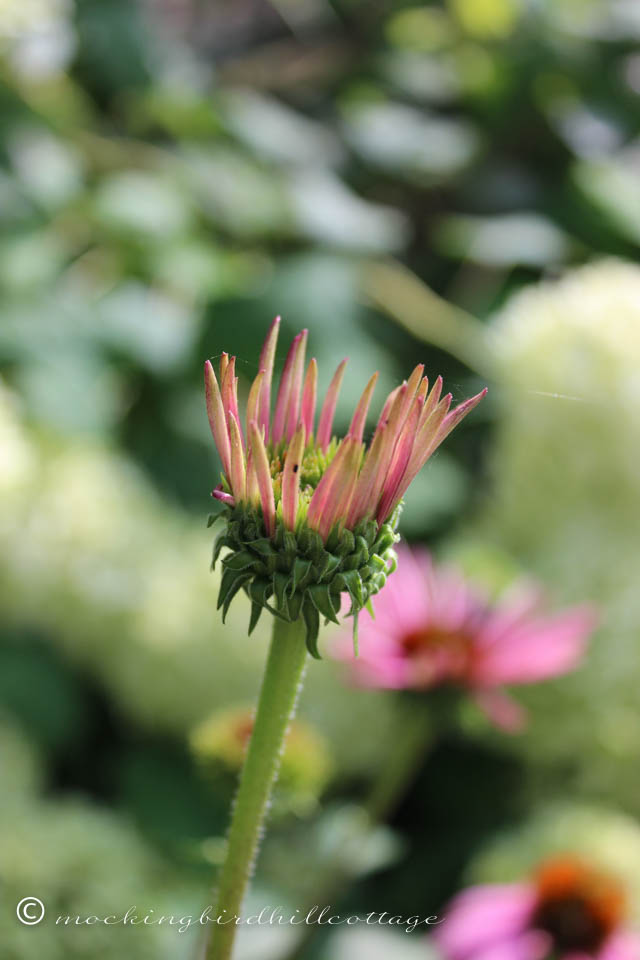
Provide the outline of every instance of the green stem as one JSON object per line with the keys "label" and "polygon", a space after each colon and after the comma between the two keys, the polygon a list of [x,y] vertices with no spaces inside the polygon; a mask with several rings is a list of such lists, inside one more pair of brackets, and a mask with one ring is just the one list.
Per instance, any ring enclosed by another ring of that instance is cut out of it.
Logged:
{"label": "green stem", "polygon": [[229,922],[214,925],[206,954],[207,960],[230,960],[237,927],[232,918],[239,916],[258,848],[260,836],[272,789],[276,780],[285,736],[294,711],[307,655],[303,622],[287,623],[274,617],[271,646],[262,685],[253,729],[234,807],[225,861],[219,877],[215,917],[229,918]]}

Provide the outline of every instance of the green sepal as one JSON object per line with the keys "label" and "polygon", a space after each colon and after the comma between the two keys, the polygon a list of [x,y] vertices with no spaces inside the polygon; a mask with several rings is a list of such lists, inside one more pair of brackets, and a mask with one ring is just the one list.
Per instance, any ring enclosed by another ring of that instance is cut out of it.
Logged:
{"label": "green sepal", "polygon": [[332,577],[343,562],[342,558],[333,554],[328,554],[329,559],[323,572],[319,579],[327,580]]}
{"label": "green sepal", "polygon": [[267,558],[274,556],[278,556],[278,552],[268,538],[261,538],[247,541],[245,545],[262,556],[262,557]]}
{"label": "green sepal", "polygon": [[292,622],[299,619],[304,597],[305,595],[299,592],[296,592],[287,598],[288,619]]}
{"label": "green sepal", "polygon": [[269,580],[261,579],[256,577],[249,583],[247,590],[249,596],[253,603],[258,603],[264,606],[271,595],[273,591],[273,586]]}
{"label": "green sepal", "polygon": [[320,625],[318,610],[310,600],[306,599],[302,607],[302,612],[306,627],[306,646],[311,656],[316,659],[321,659],[317,644],[318,644],[319,629]]}
{"label": "green sepal", "polygon": [[248,630],[248,635],[250,636],[258,622],[264,608],[260,603],[252,602],[251,609],[251,613],[249,625]]}
{"label": "green sepal", "polygon": [[354,656],[356,659],[359,655],[358,630],[358,622],[359,612],[360,611],[356,610],[353,617],[353,636],[352,634]]}
{"label": "green sepal", "polygon": [[303,590],[307,585],[312,568],[311,561],[296,557],[293,566],[290,591],[291,594],[295,593],[297,589]]}
{"label": "green sepal", "polygon": [[340,590],[345,589],[348,591],[352,600],[352,610],[359,609],[364,605],[363,586],[359,572],[355,570],[348,571],[340,572],[334,579],[334,583]]}
{"label": "green sepal", "polygon": [[211,565],[211,571],[215,568],[219,555],[223,547],[228,547],[231,549],[235,549],[236,545],[228,536],[224,530],[216,539],[214,543]]}
{"label": "green sepal", "polygon": [[252,574],[244,571],[238,571],[226,569],[222,576],[220,590],[218,598],[218,609],[222,606],[222,620],[224,624],[230,604],[238,591],[247,581],[251,579]]}
{"label": "green sepal", "polygon": [[375,620],[375,612],[371,596],[369,596],[365,604],[365,608],[368,612],[373,620]]}
{"label": "green sepal", "polygon": [[290,578],[287,574],[280,572],[273,573],[273,586],[276,603],[277,608],[283,612],[288,614],[287,596],[287,591],[290,585]]}
{"label": "green sepal", "polygon": [[264,566],[259,559],[247,551],[239,551],[231,554],[225,557],[222,562],[226,569],[237,571],[241,571],[251,567],[255,568]]}
{"label": "green sepal", "polygon": [[333,598],[330,591],[329,586],[325,585],[314,585],[307,588],[307,593],[310,597],[319,613],[323,615],[328,620],[338,624],[337,613],[339,608],[334,607]]}

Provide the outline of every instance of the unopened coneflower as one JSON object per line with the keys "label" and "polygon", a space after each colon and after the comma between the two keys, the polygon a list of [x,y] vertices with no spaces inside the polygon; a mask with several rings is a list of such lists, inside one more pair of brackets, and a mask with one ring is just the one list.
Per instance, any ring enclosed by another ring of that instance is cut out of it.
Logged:
{"label": "unopened coneflower", "polygon": [[[226,548],[218,603],[224,617],[235,595],[243,588],[252,603],[249,633],[265,608],[273,615],[273,638],[229,834],[227,856],[218,881],[218,916],[239,915],[287,727],[292,715],[307,653],[317,656],[320,621],[337,621],[342,595],[349,594],[355,625],[359,612],[382,587],[395,566],[396,528],[402,499],[413,479],[443,440],[484,395],[485,390],[452,409],[452,394],[443,395],[440,376],[430,385],[421,363],[386,399],[370,442],[365,442],[364,429],[378,374],[374,374],[365,386],[344,438],[333,436],[333,419],[347,360],[338,365],[316,419],[318,368],[313,358],[305,368],[307,330],[295,337],[288,352],[272,410],[272,382],[279,318],[275,318],[261,352],[259,370],[249,392],[245,418],[239,412],[235,359],[223,352],[217,378],[210,361],[205,364],[206,410],[222,466],[222,477],[212,494],[222,505],[223,528],[214,547],[213,565]],[[208,960],[225,960],[231,956],[236,924],[216,924],[208,949]]]}
{"label": "unopened coneflower", "polygon": [[304,619],[308,650],[316,656],[320,617],[337,622],[341,593],[348,592],[355,617],[371,596],[380,590],[393,566],[398,508],[410,483],[443,440],[484,395],[485,391],[451,409],[452,394],[442,395],[442,380],[439,376],[430,388],[423,365],[416,366],[409,379],[387,397],[370,442],[364,443],[364,428],[378,374],[374,374],[365,386],[346,435],[338,440],[332,433],[334,414],[347,360],[338,364],[316,421],[317,364],[313,358],[304,371],[307,330],[295,336],[288,353],[271,416],[272,375],[279,320],[275,318],[260,356],[259,372],[249,392],[244,430],[238,408],[235,358],[222,354],[218,379],[209,360],[205,366],[207,412],[223,469],[222,481],[212,494],[226,506],[225,528],[216,541],[214,564],[224,546],[232,550],[222,561],[224,569],[218,602],[225,614],[234,596],[243,587],[252,601],[251,632],[264,608],[290,622]]}

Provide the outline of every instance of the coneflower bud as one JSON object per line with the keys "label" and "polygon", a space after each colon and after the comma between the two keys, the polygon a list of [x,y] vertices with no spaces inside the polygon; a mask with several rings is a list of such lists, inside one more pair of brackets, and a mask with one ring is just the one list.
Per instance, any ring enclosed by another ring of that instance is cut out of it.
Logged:
{"label": "coneflower bud", "polygon": [[224,547],[230,550],[221,560],[224,568],[218,601],[224,617],[237,591],[244,589],[252,603],[249,633],[253,630],[264,608],[285,621],[305,620],[308,651],[316,658],[320,617],[336,622],[343,592],[350,595],[355,639],[358,613],[382,587],[395,566],[396,527],[403,496],[422,466],[460,420],[478,404],[486,389],[451,410],[451,394],[441,397],[442,381],[439,376],[430,389],[422,364],[387,398],[370,444],[363,442],[364,428],[377,377],[374,373],[365,388],[345,437],[339,440],[332,435],[333,419],[346,362],[340,363],[327,392],[315,427],[317,364],[312,358],[305,375],[306,329],[295,337],[286,358],[271,418],[272,375],[280,318],[273,320],[260,356],[259,372],[251,388],[247,404],[246,427],[244,434],[238,410],[235,359],[222,354],[219,383],[209,360],[205,365],[205,384],[208,418],[222,465],[222,482],[212,493],[223,505],[224,529],[215,541],[213,565]]}

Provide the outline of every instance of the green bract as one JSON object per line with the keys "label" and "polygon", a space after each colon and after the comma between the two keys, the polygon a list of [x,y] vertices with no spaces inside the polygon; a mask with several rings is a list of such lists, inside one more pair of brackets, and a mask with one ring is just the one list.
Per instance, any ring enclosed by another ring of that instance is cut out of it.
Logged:
{"label": "green bract", "polygon": [[354,617],[354,644],[357,648],[357,616],[365,605],[372,612],[369,599],[384,586],[387,576],[395,570],[396,556],[393,546],[400,539],[396,531],[401,507],[380,528],[375,520],[363,520],[353,531],[335,526],[324,544],[318,532],[303,524],[295,533],[287,529],[278,517],[274,539],[267,536],[260,513],[245,505],[225,508],[223,513],[210,516],[210,524],[222,521],[224,526],[215,540],[212,570],[224,548],[230,548],[221,561],[223,569],[217,606],[222,609],[223,621],[234,597],[242,588],[252,602],[249,633],[255,628],[263,609],[290,623],[303,617],[306,628],[306,645],[312,656],[320,658],[317,646],[320,618],[337,623],[342,593],[349,593],[351,605],[348,615]]}

